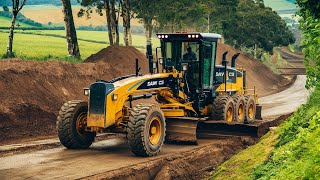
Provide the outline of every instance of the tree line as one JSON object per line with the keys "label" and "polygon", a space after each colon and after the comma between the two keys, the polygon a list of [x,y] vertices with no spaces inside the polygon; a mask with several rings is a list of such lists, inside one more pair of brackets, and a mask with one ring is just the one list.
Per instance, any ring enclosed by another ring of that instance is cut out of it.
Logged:
{"label": "tree line", "polygon": [[[165,0],[78,0],[82,8],[78,11],[78,16],[90,17],[92,13],[97,13],[106,18],[106,26],[110,45],[119,45],[120,38],[119,33],[119,27],[123,26],[124,39],[125,45],[132,45],[131,30],[131,18],[139,18],[145,29],[146,41],[151,42],[152,35],[156,32],[175,32],[179,31],[200,32],[213,32],[222,34],[226,43],[238,48],[251,48],[257,50],[272,52],[273,47],[278,46],[286,46],[291,43],[294,43],[295,39],[293,33],[286,27],[286,23],[270,8],[264,6],[263,0],[196,0],[192,1],[188,0],[171,1]],[[80,53],[72,50],[78,51],[76,32],[72,15],[71,0],[61,0],[63,8],[69,53],[70,56],[80,57]],[[123,24],[119,24],[121,17]]]}
{"label": "tree line", "polygon": [[301,17],[300,22],[300,28],[303,32],[303,41],[302,41],[304,56],[304,63],[306,67],[307,77],[306,88],[311,89],[315,87],[318,88],[320,87],[320,0],[296,0],[296,4],[300,7],[300,9],[297,14]]}

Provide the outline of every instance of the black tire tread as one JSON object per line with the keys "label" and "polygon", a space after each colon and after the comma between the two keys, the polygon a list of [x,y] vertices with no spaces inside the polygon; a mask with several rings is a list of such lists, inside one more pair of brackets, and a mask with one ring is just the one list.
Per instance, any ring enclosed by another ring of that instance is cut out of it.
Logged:
{"label": "black tire tread", "polygon": [[216,97],[213,103],[213,109],[210,115],[211,117],[211,119],[216,120],[225,120],[225,108],[230,100],[231,98],[230,96],[226,95],[222,96],[220,96]]}
{"label": "black tire tread", "polygon": [[245,115],[244,114],[244,119],[242,120],[238,120],[238,116],[237,112],[238,110],[238,106],[241,100],[245,101],[244,102],[244,106],[246,106],[246,101],[244,95],[240,94],[236,94],[232,95],[232,97],[234,101],[234,111],[235,109],[234,113],[235,111],[234,115],[235,115],[234,117],[235,121],[239,122],[244,123],[245,119]]}
{"label": "black tire tread", "polygon": [[[150,104],[139,104],[132,108],[132,109],[129,115],[129,118],[127,130],[127,136],[128,142],[132,152],[136,155],[146,157],[150,156],[154,156],[158,153],[160,149],[156,152],[149,151],[145,144],[146,144],[144,136],[146,135],[145,128],[145,122],[147,118],[150,114],[156,110],[162,113],[163,118],[164,117],[163,113],[158,105]],[[165,129],[165,121],[164,124],[164,133],[166,132]],[[159,146],[162,146],[164,142],[160,142],[163,143]],[[165,138],[165,133],[164,136]]]}
{"label": "black tire tread", "polygon": [[[248,119],[247,116],[247,108],[249,99],[251,99],[252,98],[254,102],[254,99],[252,95],[247,95],[249,94],[245,95],[244,94],[245,102],[245,106],[246,104],[245,110],[246,108],[245,115],[245,119],[244,123],[248,124],[253,123],[255,119],[255,115],[254,114],[253,120]],[[254,105],[256,106],[255,102]],[[256,112],[256,107],[255,110]]]}
{"label": "black tire tread", "polygon": [[83,149],[87,148],[93,143],[95,135],[97,134],[89,132],[85,138],[80,139],[72,132],[76,129],[73,126],[73,119],[77,109],[82,106],[88,106],[87,102],[79,100],[75,100],[73,101],[69,101],[64,104],[63,105],[60,110],[57,119],[56,124],[56,128],[58,132],[58,136],[62,145],[69,149]]}

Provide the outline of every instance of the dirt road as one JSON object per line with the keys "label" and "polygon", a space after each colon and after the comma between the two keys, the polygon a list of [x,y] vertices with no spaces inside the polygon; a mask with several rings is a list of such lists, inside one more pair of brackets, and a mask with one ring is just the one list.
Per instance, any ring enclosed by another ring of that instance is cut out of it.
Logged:
{"label": "dirt road", "polygon": [[[255,142],[256,139],[251,137],[233,137],[228,137],[212,139],[199,139],[199,146],[191,145],[185,145],[165,144],[160,154],[155,157],[146,158],[136,157],[130,152],[125,138],[114,138],[96,142],[89,150],[68,150],[62,147],[16,155],[8,156],[0,158],[0,179],[24,179],[28,178],[35,179],[51,179],[55,178],[64,179],[73,179],[87,177],[103,178],[103,177],[116,179],[117,178],[155,178],[159,179],[168,178],[202,177],[204,172],[209,172],[238,151],[245,148]],[[296,81],[291,87],[284,91],[273,95],[261,98],[260,102],[263,106],[263,117],[274,116],[293,112],[298,106],[306,101],[308,93],[304,88],[305,76],[298,76]]]}
{"label": "dirt road", "polygon": [[262,115],[264,117],[285,114],[295,111],[301,104],[305,103],[309,94],[309,91],[305,89],[306,76],[304,75],[299,75],[296,80],[294,84],[289,88],[281,92],[268,96],[263,97],[259,99],[260,104],[263,106]]}

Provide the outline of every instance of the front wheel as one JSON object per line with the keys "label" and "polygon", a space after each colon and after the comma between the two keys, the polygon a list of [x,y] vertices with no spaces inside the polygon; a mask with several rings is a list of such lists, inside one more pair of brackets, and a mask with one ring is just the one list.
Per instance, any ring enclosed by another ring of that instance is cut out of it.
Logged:
{"label": "front wheel", "polygon": [[58,116],[56,124],[56,128],[58,132],[58,136],[62,145],[69,149],[82,149],[87,148],[93,143],[96,133],[86,131],[87,123],[87,118],[88,106],[87,102],[81,101],[69,101],[62,106]]}
{"label": "front wheel", "polygon": [[159,106],[150,104],[139,104],[133,108],[130,113],[128,125],[127,130],[127,136],[128,142],[132,152],[136,155],[145,157],[148,156],[153,156],[157,154],[160,150],[163,144],[165,137],[166,125],[164,115],[162,111]]}

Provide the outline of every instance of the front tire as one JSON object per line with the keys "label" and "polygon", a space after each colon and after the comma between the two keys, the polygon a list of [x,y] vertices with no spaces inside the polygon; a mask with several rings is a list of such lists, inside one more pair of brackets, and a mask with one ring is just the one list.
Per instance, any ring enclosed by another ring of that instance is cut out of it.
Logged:
{"label": "front tire", "polygon": [[150,104],[139,104],[133,108],[130,113],[128,125],[127,130],[127,136],[128,142],[132,152],[136,155],[145,157],[149,156],[153,156],[157,154],[160,150],[162,146],[165,139],[165,135],[166,127],[165,118],[163,113],[159,106]]}
{"label": "front tire", "polygon": [[57,118],[56,127],[58,134],[59,139],[62,145],[69,149],[84,149],[89,147],[93,143],[96,133],[86,131],[87,121],[88,103],[83,101],[69,101],[62,106]]}

